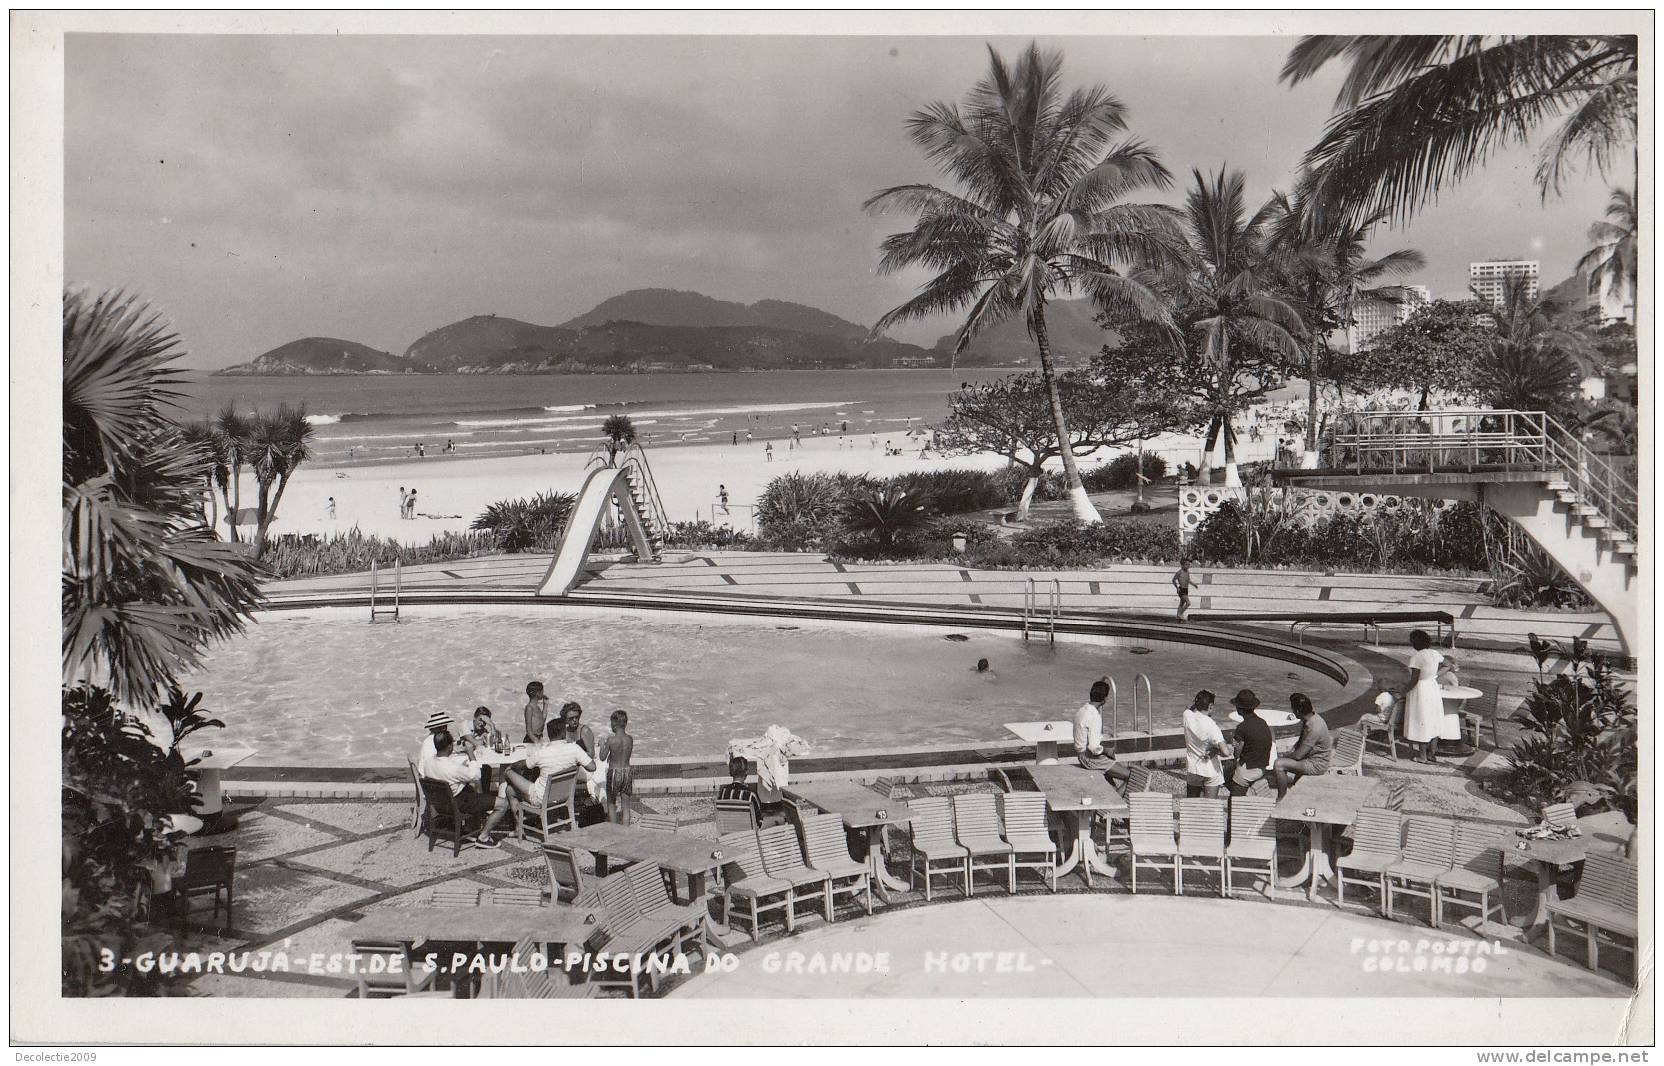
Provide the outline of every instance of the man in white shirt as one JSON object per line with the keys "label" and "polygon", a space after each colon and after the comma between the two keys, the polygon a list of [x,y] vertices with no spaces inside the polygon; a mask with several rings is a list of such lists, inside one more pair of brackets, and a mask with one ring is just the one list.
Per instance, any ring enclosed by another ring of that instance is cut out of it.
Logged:
{"label": "man in white shirt", "polygon": [[1073,723],[1073,742],[1080,765],[1087,769],[1102,770],[1111,781],[1124,781],[1130,776],[1129,771],[1103,750],[1101,707],[1109,697],[1110,687],[1106,678],[1093,683],[1089,693],[1089,700],[1076,711]]}
{"label": "man in white shirt", "polygon": [[506,778],[517,794],[525,801],[541,807],[544,801],[547,783],[551,777],[576,769],[580,770],[580,780],[587,780],[586,774],[596,772],[596,761],[577,744],[565,739],[564,720],[555,718],[546,724],[547,740],[530,751],[523,761],[528,769],[541,771],[536,778],[529,778],[511,770],[507,771]]}
{"label": "man in white shirt", "polygon": [[477,845],[483,848],[494,849],[501,846],[492,836],[492,830],[508,814],[508,807],[501,797],[482,793],[479,789],[481,765],[456,749],[456,740],[447,732],[436,736],[435,755],[429,760],[423,778],[448,784],[454,797],[458,812],[465,822],[484,815],[486,819],[476,838]]}
{"label": "man in white shirt", "polygon": [[1186,745],[1186,769],[1189,774],[1201,781],[1192,781],[1192,787],[1199,790],[1200,796],[1211,797],[1217,795],[1217,789],[1225,785],[1221,758],[1231,751],[1218,725],[1210,716],[1211,707],[1215,701],[1215,694],[1205,689],[1197,693],[1190,707],[1183,712],[1182,722]]}
{"label": "man in white shirt", "polygon": [[428,773],[429,764],[436,754],[436,741],[441,734],[449,735],[454,720],[442,711],[436,711],[429,715],[424,727],[429,731],[419,748],[416,763],[418,775],[425,777],[433,776]]}

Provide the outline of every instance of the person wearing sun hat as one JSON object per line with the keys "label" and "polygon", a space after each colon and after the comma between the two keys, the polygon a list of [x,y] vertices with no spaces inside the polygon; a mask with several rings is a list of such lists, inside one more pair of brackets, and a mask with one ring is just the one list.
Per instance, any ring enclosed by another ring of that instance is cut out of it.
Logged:
{"label": "person wearing sun hat", "polygon": [[1256,712],[1260,702],[1252,690],[1244,688],[1229,701],[1243,719],[1235,731],[1234,740],[1236,764],[1230,779],[1230,791],[1232,795],[1247,795],[1251,786],[1263,779],[1272,765],[1275,749],[1270,727]]}
{"label": "person wearing sun hat", "polygon": [[453,723],[452,717],[441,710],[430,714],[425,724],[428,734],[423,740],[416,760],[418,773],[423,776],[428,776],[427,772],[430,761],[437,755],[436,743],[440,734],[450,734]]}

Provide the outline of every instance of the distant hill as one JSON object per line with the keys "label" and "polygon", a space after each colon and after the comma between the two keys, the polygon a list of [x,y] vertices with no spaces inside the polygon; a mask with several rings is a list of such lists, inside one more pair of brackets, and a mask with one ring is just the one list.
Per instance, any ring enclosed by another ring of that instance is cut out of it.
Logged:
{"label": "distant hill", "polygon": [[[1118,341],[1117,335],[1098,326],[1093,320],[1095,312],[1089,299],[1054,301],[1047,305],[1046,321],[1048,338],[1055,357],[1060,364],[1072,365],[1086,362],[1104,346]],[[958,365],[1028,365],[1036,362],[1036,349],[1023,320],[1015,317],[995,326],[978,336],[958,357]],[[952,351],[955,334],[949,333],[938,340],[934,349],[946,358]]]}
{"label": "distant hill", "polygon": [[571,351],[576,337],[575,330],[538,325],[495,315],[472,316],[429,332],[410,345],[405,354],[405,359],[431,365],[443,372],[470,372],[491,371],[506,364],[537,365],[562,358]]}
{"label": "distant hill", "polygon": [[866,328],[819,309],[786,301],[762,300],[750,305],[715,299],[696,292],[664,289],[639,289],[626,292],[603,301],[592,309],[561,324],[560,328],[574,330],[622,321],[661,326],[697,327],[756,326],[773,327],[854,339],[864,338]]}
{"label": "distant hill", "polygon": [[290,342],[263,354],[250,362],[231,366],[214,373],[228,376],[276,376],[299,375],[432,373],[433,367],[350,341],[333,338],[311,337]]}

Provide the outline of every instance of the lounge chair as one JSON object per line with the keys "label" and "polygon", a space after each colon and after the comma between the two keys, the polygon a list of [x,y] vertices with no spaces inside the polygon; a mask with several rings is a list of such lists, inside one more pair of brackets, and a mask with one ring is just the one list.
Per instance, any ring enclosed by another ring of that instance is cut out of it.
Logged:
{"label": "lounge chair", "polygon": [[859,902],[864,893],[866,914],[871,915],[873,911],[873,897],[870,872],[866,864],[856,861],[849,852],[842,818],[836,814],[821,814],[806,818],[801,828],[803,852],[809,866],[827,876],[833,905],[839,896],[847,896]]}
{"label": "lounge chair", "polygon": [[790,824],[773,826],[759,831],[757,837],[765,871],[770,878],[789,883],[792,889],[787,912],[795,926],[797,904],[803,903],[817,908],[829,922],[835,920],[829,876],[824,872],[811,868],[804,860],[796,827]]}
{"label": "lounge chair", "polygon": [[[1348,884],[1373,888],[1378,892],[1381,912],[1391,918],[1391,901],[1385,881],[1385,870],[1402,859],[1403,823],[1402,815],[1396,810],[1383,807],[1363,807],[1353,823],[1353,845],[1350,853],[1339,858],[1336,864],[1337,905],[1344,906],[1344,891]],[[1360,873],[1368,876],[1348,878],[1348,873]]]}
{"label": "lounge chair", "polygon": [[1446,908],[1458,907],[1478,910],[1482,923],[1489,921],[1493,905],[1505,924],[1506,912],[1502,897],[1503,892],[1500,851],[1496,843],[1498,832],[1496,828],[1482,824],[1464,822],[1457,827],[1451,869],[1435,878],[1435,890],[1438,895],[1438,912],[1442,918]]}
{"label": "lounge chair", "polygon": [[1239,870],[1255,873],[1262,872],[1266,875],[1268,895],[1275,895],[1277,828],[1273,816],[1275,801],[1267,797],[1231,797],[1229,804],[1229,841],[1227,846],[1225,879],[1227,893],[1235,895],[1235,877]]}
{"label": "lounge chair", "polygon": [[970,855],[966,848],[954,840],[949,800],[945,797],[927,797],[908,801],[913,817],[909,828],[912,844],[912,855],[909,862],[909,889],[913,889],[915,872],[923,865],[925,899],[931,901],[932,876],[962,877],[966,898],[970,896]]}
{"label": "lounge chair", "polygon": [[[400,942],[355,940],[353,946],[357,968],[357,994],[360,999],[381,998],[410,995],[428,990],[433,984],[436,971],[417,967],[406,944]],[[380,957],[385,964],[380,967],[373,967],[370,960],[374,957]]]}
{"label": "lounge chair", "polygon": [[[723,912],[725,922],[732,925],[739,916],[749,921],[752,941],[760,939],[760,920],[767,912],[778,910],[783,914],[788,933],[795,928],[792,910],[792,883],[771,877],[764,867],[757,830],[724,834],[719,840],[724,862]],[[745,911],[736,914],[734,906],[736,901],[745,905]]]}
{"label": "lounge chair", "polygon": [[757,810],[749,800],[732,800],[716,799],[715,805],[717,829],[719,838],[737,832],[754,832],[758,827]]}
{"label": "lounge chair", "polygon": [[1049,831],[1045,798],[1040,793],[1005,793],[1000,798],[1006,841],[1012,846],[1014,866],[1018,869],[1028,868],[1043,871],[1053,892],[1057,891],[1058,848]]}
{"label": "lounge chair", "polygon": [[[967,850],[969,876],[966,887],[971,887],[977,869],[1005,872],[1009,894],[1015,894],[1016,883],[1015,849],[1002,835],[994,794],[967,794],[952,797],[956,841]],[[979,866],[978,859],[991,861],[985,861]]]}
{"label": "lounge chair", "polygon": [[1599,951],[1604,938],[1607,946],[1629,952],[1631,959],[1629,977],[1632,982],[1637,979],[1637,937],[1638,933],[1637,868],[1633,863],[1616,854],[1590,852],[1586,858],[1575,898],[1568,900],[1551,900],[1549,904],[1549,952],[1557,955],[1557,934],[1567,932],[1583,936],[1586,942],[1586,964],[1592,970],[1599,969]]}
{"label": "lounge chair", "polygon": [[1168,792],[1133,792],[1126,798],[1130,808],[1131,890],[1136,895],[1138,867],[1142,865],[1173,872],[1175,880],[1175,894],[1178,890],[1178,847],[1174,826],[1173,798]]}
{"label": "lounge chair", "polygon": [[212,899],[211,919],[218,916],[222,899],[225,912],[223,931],[231,927],[235,885],[236,847],[215,846],[189,849],[186,853],[184,869],[176,878],[173,892],[177,906],[181,936],[186,932],[192,902],[206,895]]}
{"label": "lounge chair", "polygon": [[481,901],[493,905],[535,907],[544,906],[543,892],[539,889],[526,887],[495,887],[485,891]]}
{"label": "lounge chair", "polygon": [[1362,731],[1352,728],[1337,730],[1333,740],[1333,753],[1329,772],[1334,775],[1345,775],[1362,776],[1365,739]]}
{"label": "lounge chair", "polygon": [[551,900],[557,902],[575,901],[585,891],[585,881],[578,864],[575,851],[571,848],[559,843],[544,843],[543,852],[549,876]]}
{"label": "lounge chair", "polygon": [[1219,876],[1220,896],[1227,896],[1226,845],[1226,805],[1223,800],[1203,798],[1185,798],[1178,800],[1179,830],[1176,853],[1175,886],[1177,894],[1183,895],[1184,874],[1187,859],[1199,870],[1211,870]]}
{"label": "lounge chair", "polygon": [[[540,970],[527,969],[523,972],[505,972],[497,984],[496,993],[500,998],[528,999],[590,998],[600,990],[600,986],[587,981],[587,974],[580,969],[578,980],[574,980],[558,959],[549,958],[547,967]],[[541,950],[533,937],[528,936],[514,946],[515,957],[523,964]]]}
{"label": "lounge chair", "polygon": [[658,968],[648,964],[634,965],[638,960],[661,953],[666,947],[661,921],[647,919],[635,898],[627,874],[621,873],[599,880],[597,888],[600,903],[605,912],[604,931],[607,937],[605,951],[612,956],[628,956],[632,962],[621,973],[612,965],[591,976],[591,982],[602,986],[615,985],[624,987],[629,998],[639,997],[644,979],[649,991],[657,991]]}
{"label": "lounge chair", "polygon": [[1398,912],[1398,896],[1405,895],[1428,899],[1430,908],[1430,926],[1440,925],[1439,895],[1435,890],[1435,883],[1439,877],[1451,871],[1454,851],[1455,824],[1451,819],[1414,816],[1407,820],[1403,858],[1383,871],[1387,883],[1388,913],[1395,916]]}
{"label": "lounge chair", "polygon": [[657,923],[657,944],[687,955],[690,949],[697,950],[702,958],[707,954],[707,901],[703,898],[686,905],[674,903],[668,892],[660,871],[654,863],[643,862],[632,865],[624,874],[642,919],[644,927],[650,929]]}
{"label": "lounge chair", "polygon": [[545,785],[543,803],[535,806],[523,800],[515,805],[516,831],[518,839],[526,840],[528,833],[540,843],[548,843],[552,833],[576,829],[576,800],[577,770],[552,775]]}
{"label": "lounge chair", "polygon": [[423,778],[420,785],[424,795],[424,827],[428,841],[428,851],[432,852],[436,838],[448,836],[453,847],[453,855],[459,857],[465,843],[470,847],[474,845],[473,835],[484,821],[483,817],[466,817],[462,815],[449,785],[445,783]]}

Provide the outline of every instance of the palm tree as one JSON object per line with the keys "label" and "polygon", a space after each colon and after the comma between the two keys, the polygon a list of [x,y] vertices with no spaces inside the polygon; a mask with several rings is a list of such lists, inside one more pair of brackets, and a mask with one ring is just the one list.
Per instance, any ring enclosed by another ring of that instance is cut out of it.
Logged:
{"label": "palm tree", "polygon": [[[1268,247],[1288,277],[1289,287],[1298,296],[1307,334],[1305,373],[1308,385],[1307,451],[1316,451],[1318,424],[1318,382],[1331,331],[1353,326],[1357,309],[1367,301],[1401,302],[1407,293],[1401,286],[1375,286],[1385,275],[1406,273],[1425,268],[1425,257],[1415,249],[1400,249],[1374,259],[1364,258],[1365,245],[1374,228],[1386,219],[1380,212],[1354,223],[1303,195],[1291,200],[1286,194],[1276,193],[1268,210]],[[1309,187],[1309,176],[1300,183]]]}
{"label": "palm tree", "polygon": [[190,445],[168,413],[178,397],[179,372],[168,365],[180,355],[175,334],[141,302],[118,292],[91,298],[75,291],[64,296],[64,397],[62,663],[64,682],[101,684],[130,705],[150,705],[165,695],[176,674],[194,664],[207,641],[237,632],[261,600],[258,563],[203,525],[199,490],[212,456]]}
{"label": "palm tree", "polygon": [[1496,337],[1490,343],[1490,355],[1479,376],[1486,401],[1497,407],[1528,411],[1542,411],[1566,421],[1576,401],[1579,382],[1593,357],[1594,347],[1582,329],[1566,315],[1565,310],[1545,297],[1532,296],[1524,278],[1510,278],[1505,282],[1503,303],[1498,316]]}
{"label": "palm tree", "polygon": [[617,455],[636,442],[636,429],[629,417],[621,414],[615,414],[607,417],[602,424],[601,431],[606,441],[609,466],[616,465]]}
{"label": "palm tree", "polygon": [[212,441],[214,460],[213,475],[228,515],[229,539],[233,542],[239,542],[240,493],[242,468],[250,453],[250,444],[253,422],[237,412],[233,404],[227,403],[212,422]]}
{"label": "palm tree", "polygon": [[1271,292],[1269,280],[1273,265],[1266,252],[1266,228],[1273,212],[1264,210],[1249,218],[1244,203],[1244,173],[1222,170],[1211,179],[1193,169],[1194,185],[1186,199],[1184,243],[1176,248],[1182,267],[1174,279],[1183,294],[1183,301],[1199,314],[1191,328],[1199,333],[1202,355],[1217,373],[1213,413],[1204,446],[1200,480],[1209,483],[1209,458],[1215,439],[1222,439],[1226,465],[1226,486],[1240,486],[1235,457],[1231,384],[1237,377],[1232,348],[1245,342],[1292,360],[1302,353],[1296,337],[1305,335],[1298,311]]}
{"label": "palm tree", "polygon": [[846,536],[871,541],[884,554],[893,553],[898,543],[925,531],[934,516],[932,498],[928,493],[912,492],[896,485],[882,485],[855,492],[841,506],[840,525]]}
{"label": "palm tree", "polygon": [[1610,294],[1621,302],[1627,297],[1632,303],[1636,298],[1638,279],[1637,241],[1638,219],[1635,193],[1621,188],[1612,190],[1604,221],[1595,222],[1588,231],[1588,239],[1595,244],[1578,262],[1577,269],[1589,273],[1589,292],[1603,295]]}
{"label": "palm tree", "polygon": [[264,552],[269,527],[275,519],[281,499],[296,470],[311,456],[310,447],[315,428],[306,419],[304,408],[281,405],[275,415],[257,415],[252,423],[246,444],[248,459],[258,487],[254,548],[257,554]]}
{"label": "palm tree", "polygon": [[[1113,140],[1127,128],[1125,106],[1101,86],[1063,92],[1060,54],[1030,45],[1011,66],[991,47],[989,71],[959,105],[936,101],[908,118],[908,135],[957,187],[957,192],[926,184],[901,185],[877,193],[863,205],[871,212],[900,211],[918,215],[913,229],[886,238],[879,269],[886,274],[921,265],[936,273],[913,298],[883,315],[871,330],[876,337],[895,323],[969,309],[955,337],[955,356],[984,329],[1019,315],[1034,339],[1058,440],[1070,441],[1046,327],[1048,300],[1081,291],[1102,304],[1125,304],[1144,318],[1170,325],[1169,312],[1154,291],[1117,269],[1162,254],[1162,235],[1173,228],[1168,208],[1119,202],[1132,191],[1169,186],[1171,178],[1150,148],[1133,139]],[[1102,521],[1083,488],[1073,453],[1063,448],[1061,458],[1075,516],[1088,524]]]}
{"label": "palm tree", "polygon": [[1635,36],[1307,36],[1290,51],[1281,78],[1292,86],[1312,77],[1330,62],[1342,58],[1349,67],[1331,119],[1320,141],[1307,154],[1322,200],[1345,205],[1348,215],[1361,218],[1385,210],[1394,221],[1404,221],[1441,190],[1484,164],[1491,151],[1531,140],[1545,123],[1564,116],[1541,149],[1536,176],[1544,197],[1556,192],[1579,156],[1606,174],[1621,157],[1633,163],[1637,126],[1638,41]]}

